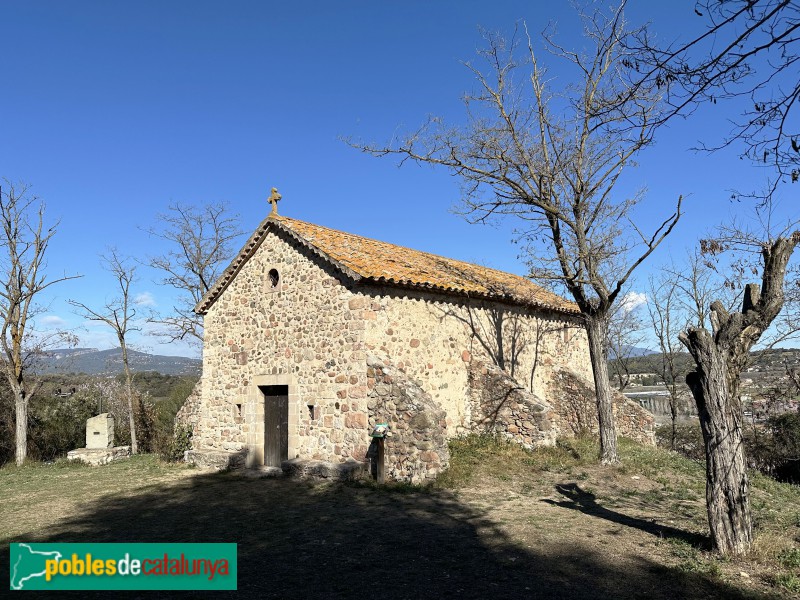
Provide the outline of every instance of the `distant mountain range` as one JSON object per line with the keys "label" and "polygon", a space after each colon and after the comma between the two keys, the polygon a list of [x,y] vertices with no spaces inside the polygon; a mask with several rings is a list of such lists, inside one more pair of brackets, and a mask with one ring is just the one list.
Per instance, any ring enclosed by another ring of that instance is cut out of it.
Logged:
{"label": "distant mountain range", "polygon": [[[44,374],[71,373],[84,373],[92,375],[109,374],[115,374],[123,372],[121,349],[101,350],[92,348],[51,349],[36,365],[37,372]],[[154,355],[138,351],[128,350],[130,369],[137,372],[152,371],[172,375],[200,375],[202,368],[202,360],[175,356]]]}
{"label": "distant mountain range", "polygon": [[[624,356],[633,357],[639,357],[646,356],[659,353],[658,352],[645,348],[638,347],[632,346],[623,347]],[[616,354],[613,348],[609,348],[609,360],[612,360],[616,358]]]}

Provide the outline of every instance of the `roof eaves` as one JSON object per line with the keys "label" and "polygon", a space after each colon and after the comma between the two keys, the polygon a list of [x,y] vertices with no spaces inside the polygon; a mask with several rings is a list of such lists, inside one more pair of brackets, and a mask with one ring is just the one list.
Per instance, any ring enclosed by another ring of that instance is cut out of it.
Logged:
{"label": "roof eaves", "polygon": [[508,293],[499,293],[475,291],[469,291],[462,288],[447,287],[428,283],[417,283],[410,281],[401,281],[390,278],[380,277],[365,277],[360,282],[366,284],[373,284],[406,289],[428,291],[464,298],[476,298],[504,302],[515,305],[574,316],[580,315],[580,309],[573,303],[565,302],[565,305],[558,306],[545,302],[521,297]]}

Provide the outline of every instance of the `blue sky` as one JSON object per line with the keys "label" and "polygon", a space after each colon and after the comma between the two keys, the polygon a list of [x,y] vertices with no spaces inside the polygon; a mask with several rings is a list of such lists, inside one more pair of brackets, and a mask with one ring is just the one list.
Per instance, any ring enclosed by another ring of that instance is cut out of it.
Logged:
{"label": "blue sky", "polygon": [[[0,176],[27,183],[46,202],[48,219],[61,221],[48,258],[51,275],[82,274],[83,278],[52,287],[40,325],[74,327],[84,346],[114,347],[113,333],[82,322],[65,302],[70,298],[97,307],[113,295],[112,281],[100,268],[98,255],[111,246],[142,260],[165,249],[144,231],[171,202],[198,203],[228,201],[249,232],[269,213],[265,199],[273,185],[283,194],[280,213],[318,224],[523,274],[526,269],[510,239],[510,226],[471,226],[451,212],[459,199],[458,181],[441,171],[363,155],[340,141],[342,135],[380,142],[420,124],[431,113],[457,124],[463,119],[462,92],[475,88],[473,78],[460,61],[472,59],[483,42],[478,28],[510,32],[521,18],[534,34],[554,20],[565,46],[582,45],[575,15],[568,2],[499,1],[313,2],[62,2],[5,0],[0,6],[0,70],[3,86],[0,95]],[[728,108],[704,108],[686,122],[676,121],[643,156],[628,181],[649,188],[643,219],[666,216],[680,193],[687,196],[686,215],[675,234],[647,265],[648,269],[685,250],[717,223],[745,207],[729,202],[729,189],[760,187],[763,174],[738,160],[733,149],[708,156],[689,151],[700,140],[715,141],[727,131]],[[702,26],[691,1],[659,3],[632,0],[627,14],[632,22],[650,19],[663,40],[689,34]],[[141,266],[135,295],[162,311],[172,305],[172,291],[156,284],[158,275]],[[137,348],[165,354],[197,355],[197,350],[180,344],[164,345],[151,335],[134,339]]]}

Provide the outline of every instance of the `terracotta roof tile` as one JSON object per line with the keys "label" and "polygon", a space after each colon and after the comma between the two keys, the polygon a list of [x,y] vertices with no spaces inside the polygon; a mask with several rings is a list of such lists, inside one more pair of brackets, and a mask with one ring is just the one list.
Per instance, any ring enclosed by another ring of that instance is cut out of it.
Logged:
{"label": "terracotta roof tile", "polygon": [[379,241],[280,216],[271,216],[262,223],[236,258],[194,310],[203,315],[259,245],[270,226],[278,227],[354,279],[364,283],[371,283],[501,300],[572,314],[579,313],[576,305],[520,276]]}

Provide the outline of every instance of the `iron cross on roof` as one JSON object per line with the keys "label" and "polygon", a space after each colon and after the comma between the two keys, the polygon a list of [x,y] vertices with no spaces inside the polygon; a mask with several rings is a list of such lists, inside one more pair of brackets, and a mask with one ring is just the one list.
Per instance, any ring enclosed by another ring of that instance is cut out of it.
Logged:
{"label": "iron cross on roof", "polygon": [[272,206],[270,216],[278,216],[277,205],[278,201],[280,201],[282,197],[280,193],[278,193],[277,188],[273,187],[271,191],[270,195],[267,200]]}

